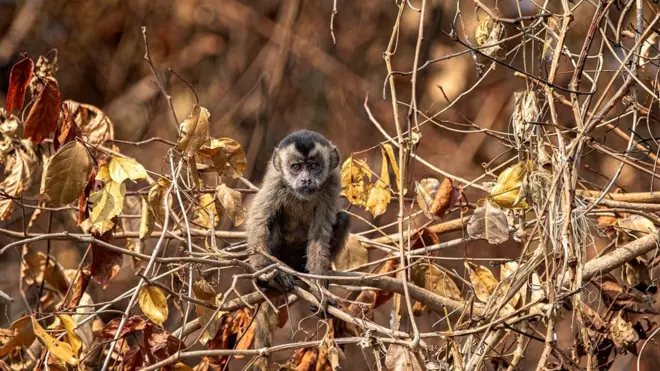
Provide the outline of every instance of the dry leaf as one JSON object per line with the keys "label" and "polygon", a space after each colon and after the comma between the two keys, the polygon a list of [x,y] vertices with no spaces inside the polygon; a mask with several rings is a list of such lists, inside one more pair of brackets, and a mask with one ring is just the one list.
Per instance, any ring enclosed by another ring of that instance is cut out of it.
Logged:
{"label": "dry leaf", "polygon": [[180,130],[181,136],[177,143],[177,148],[185,153],[186,156],[193,157],[199,150],[209,137],[209,111],[205,108],[195,104],[186,120],[180,124]]}
{"label": "dry leaf", "polygon": [[366,206],[367,200],[369,195],[370,183],[372,174],[366,161],[366,159],[354,159],[352,155],[346,159],[342,165],[340,173],[341,173],[342,193],[348,200],[351,204],[359,206]]}
{"label": "dry leaf", "polygon": [[9,115],[15,109],[20,112],[23,110],[26,90],[29,83],[32,78],[34,69],[34,63],[31,58],[26,55],[23,55],[23,59],[12,66],[9,79],[9,87],[6,99],[6,110]]}
{"label": "dry leaf", "polygon": [[496,184],[491,190],[489,199],[504,208],[520,208],[524,209],[529,207],[525,198],[526,190],[528,186],[527,181],[528,176],[533,169],[533,163],[530,159],[526,161],[522,161],[504,170],[498,177]]}
{"label": "dry leaf", "polygon": [[504,37],[505,31],[504,27],[502,23],[493,21],[489,16],[486,16],[478,25],[475,32],[476,41],[479,46],[489,45],[493,45],[495,46],[479,49],[482,53],[493,58],[499,59],[505,56],[504,44],[495,45]]}
{"label": "dry leaf", "polygon": [[385,360],[385,366],[392,371],[422,371],[422,368],[416,358],[409,349],[401,345],[395,344],[391,344],[388,348]]}
{"label": "dry leaf", "polygon": [[[137,316],[133,316],[127,320],[122,328],[119,338],[122,338],[128,335],[138,331],[143,331],[147,326],[147,322],[142,318]],[[98,341],[108,341],[114,339],[120,322],[122,318],[114,318],[106,325],[99,331],[95,331],[95,335]]]}
{"label": "dry leaf", "polygon": [[[196,313],[200,319],[202,328],[205,329],[204,333],[199,340],[202,345],[204,345],[211,339],[215,337],[218,330],[219,321],[226,312],[222,311],[217,312],[213,309],[196,303]],[[214,288],[205,280],[201,279],[196,282],[193,286],[193,293],[195,298],[211,304],[217,304],[217,294]]]}
{"label": "dry leaf", "polygon": [[236,226],[240,226],[245,220],[246,216],[246,212],[242,204],[242,196],[240,192],[228,187],[223,183],[216,188],[216,193],[217,199],[224,211],[224,213],[232,222]]}
{"label": "dry leaf", "polygon": [[[533,272],[531,276],[531,283],[530,287],[531,293],[531,297],[530,302],[534,302],[542,300],[545,296],[545,292],[539,276],[536,272]],[[544,307],[543,303],[539,302],[539,303],[533,305],[530,309],[530,314],[542,313]]]}
{"label": "dry leaf", "polygon": [[88,179],[88,175],[92,169],[92,161],[84,145],[77,141],[73,141],[64,145],[51,159],[46,172],[46,185],[45,190],[52,204],[59,206],[70,204],[77,199],[87,184]]}
{"label": "dry leaf", "polygon": [[541,58],[546,63],[552,62],[558,38],[559,25],[557,19],[553,17],[549,17],[547,20],[547,27],[545,31],[545,41],[543,47]]}
{"label": "dry leaf", "polygon": [[125,180],[130,179],[135,182],[148,178],[145,168],[139,163],[132,158],[128,158],[113,156],[109,165],[109,173],[112,181],[122,184]]}
{"label": "dry leaf", "polygon": [[[52,288],[63,296],[69,289],[69,283],[67,279],[63,267],[51,256],[49,259],[44,253],[38,252],[33,252],[25,245],[22,252],[22,260],[21,277],[29,285],[41,285],[43,280],[48,287]],[[46,262],[49,263],[46,269]]]}
{"label": "dry leaf", "polygon": [[72,348],[77,358],[79,358],[81,354],[83,343],[81,338],[74,331],[77,325],[71,316],[64,314],[58,314],[57,317],[60,321],[66,331],[68,341]]}
{"label": "dry leaf", "polygon": [[202,157],[211,159],[214,165],[215,170],[222,176],[230,177],[235,179],[242,176],[247,164],[247,157],[241,145],[232,139],[228,138],[211,138],[208,143],[203,146],[199,152]]}
{"label": "dry leaf", "polygon": [[58,340],[48,334],[33,317],[31,317],[34,334],[38,337],[51,354],[62,360],[68,364],[74,366],[78,365],[78,360],[72,347],[70,344]]}
{"label": "dry leaf", "polygon": [[432,178],[424,178],[420,182],[416,182],[416,200],[417,204],[427,218],[432,219],[434,215],[431,211],[431,206],[440,186],[439,180]]}
{"label": "dry leaf", "polygon": [[[513,276],[518,269],[518,263],[514,261],[509,261],[504,264],[501,268],[500,273],[500,282],[502,282],[501,289],[503,295],[508,291],[508,287],[510,286],[510,282],[507,281],[508,278]],[[520,299],[525,297],[525,291],[523,286],[512,298],[509,302],[511,306],[515,307],[519,304]]]}
{"label": "dry leaf", "polygon": [[48,78],[43,88],[39,94],[34,104],[31,108],[27,118],[24,124],[24,138],[30,138],[36,146],[56,130],[60,114],[61,98],[56,79]]}
{"label": "dry leaf", "polygon": [[[28,140],[21,140],[21,144],[14,147],[13,153],[8,154],[5,160],[4,172],[5,178],[0,184],[0,188],[8,195],[13,197],[20,198],[23,192],[29,190],[34,180],[35,170],[38,160],[34,151],[32,142]],[[2,198],[0,201],[0,220],[8,220],[12,214],[14,203],[10,198]]]}
{"label": "dry leaf", "polygon": [[[397,190],[401,190],[399,189],[400,177],[401,179],[399,167],[397,164],[397,161],[394,155],[393,148],[391,144],[387,143],[382,145],[382,149],[384,149],[386,154],[395,176],[395,178]],[[404,195],[406,193],[404,188]]]}
{"label": "dry leaf", "polygon": [[162,324],[168,319],[169,310],[167,300],[165,295],[160,288],[153,286],[143,286],[139,292],[138,303],[144,314],[155,323],[162,326]]}
{"label": "dry leaf", "polygon": [[467,231],[469,236],[476,239],[485,239],[491,244],[499,244],[508,240],[509,236],[507,216],[502,209],[486,200],[483,204],[476,209],[468,222]]}
{"label": "dry leaf", "polygon": [[622,311],[619,311],[617,315],[610,321],[608,328],[611,338],[616,346],[619,348],[626,348],[638,342],[639,340],[639,336],[633,328],[632,324],[623,318]]}
{"label": "dry leaf", "polygon": [[512,117],[512,123],[517,143],[523,143],[530,140],[534,125],[530,124],[538,121],[540,111],[536,95],[532,89],[520,92],[515,92],[514,95],[515,102]]}
{"label": "dry leaf", "polygon": [[61,123],[56,129],[53,141],[53,146],[56,151],[63,145],[74,140],[81,137],[81,131],[75,123],[71,117],[66,104],[63,104],[62,107]]}
{"label": "dry leaf", "polygon": [[155,224],[155,218],[150,210],[148,201],[143,197],[141,197],[141,215],[139,229],[139,240],[143,241],[150,236],[153,231]]}
{"label": "dry leaf", "polygon": [[196,212],[196,222],[205,228],[210,228],[218,224],[219,218],[218,212],[217,212],[213,195],[207,193],[203,193],[199,196],[199,200],[200,206]]}
{"label": "dry leaf", "polygon": [[345,247],[336,255],[332,263],[334,271],[348,271],[364,264],[368,263],[368,250],[360,243],[359,239],[354,236],[349,236]]}
{"label": "dry leaf", "polygon": [[93,146],[98,146],[103,145],[105,141],[114,139],[114,125],[107,115],[98,108],[92,105],[79,103],[71,100],[66,100],[65,103],[72,118],[75,123],[86,138],[86,142]]}
{"label": "dry leaf", "polygon": [[[439,267],[434,264],[424,263],[413,265],[411,272],[411,281],[417,286],[424,288],[441,296],[458,301],[462,300],[460,289],[456,285],[454,281],[443,271]],[[430,310],[427,305],[423,305],[421,302],[416,302],[414,311],[418,316],[421,312]]]}
{"label": "dry leaf", "polygon": [[617,240],[618,245],[625,244],[636,238],[641,237],[649,233],[657,234],[657,227],[647,218],[636,214],[625,218],[621,218],[616,220]]}
{"label": "dry leaf", "polygon": [[469,273],[470,280],[474,287],[475,293],[478,299],[486,304],[497,287],[498,283],[491,271],[485,267],[468,262],[465,262],[465,266]]}
{"label": "dry leaf", "polygon": [[[148,202],[152,212],[154,216],[159,223],[164,223],[166,208],[164,200],[171,183],[167,180],[162,178],[149,189],[148,198]],[[171,209],[172,203],[172,197],[170,193],[167,200],[167,207]]]}
{"label": "dry leaf", "polygon": [[382,159],[381,164],[381,172],[380,177],[370,191],[366,204],[366,209],[371,212],[374,217],[381,215],[386,211],[391,199],[390,181],[386,155],[384,149],[381,148]]}
{"label": "dry leaf", "polygon": [[[89,269],[92,276],[104,289],[108,286],[109,282],[113,279],[121,268],[123,261],[123,254],[120,252],[114,251],[97,244],[91,243],[92,257],[92,262]],[[95,238],[104,242],[110,242],[112,239],[112,232],[110,231],[105,232],[93,231],[92,233]]]}
{"label": "dry leaf", "polygon": [[13,322],[9,328],[9,332],[10,340],[2,345],[0,348],[0,358],[1,358],[13,351],[16,348],[22,348],[27,349],[33,343],[36,338],[33,330],[30,326],[31,322],[31,317],[25,316]]}

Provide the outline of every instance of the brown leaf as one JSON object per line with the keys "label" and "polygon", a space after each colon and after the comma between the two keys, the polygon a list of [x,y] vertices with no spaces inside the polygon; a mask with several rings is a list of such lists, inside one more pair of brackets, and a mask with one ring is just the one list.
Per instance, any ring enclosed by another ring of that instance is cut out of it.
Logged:
{"label": "brown leaf", "polygon": [[151,235],[155,226],[155,219],[152,212],[150,210],[148,202],[144,197],[141,197],[141,213],[139,229],[139,239],[143,241]]}
{"label": "brown leaf", "polygon": [[507,217],[503,210],[496,205],[485,199],[482,205],[478,206],[468,222],[467,229],[468,234],[473,238],[486,240],[491,244],[499,244],[508,240],[509,236]]}
{"label": "brown leaf", "polygon": [[465,266],[469,273],[470,280],[473,284],[476,296],[480,301],[487,303],[494,292],[498,285],[498,282],[490,270],[484,267],[469,262],[465,262]]}
{"label": "brown leaf", "polygon": [[302,358],[300,362],[295,369],[297,371],[314,371],[318,356],[318,352],[317,349],[311,348],[307,348],[307,349]]}
{"label": "brown leaf", "polygon": [[[434,264],[422,263],[412,267],[411,272],[411,280],[415,285],[426,289],[437,294],[454,300],[461,301],[462,299],[460,290],[452,279],[447,274]],[[429,309],[425,306],[422,305],[417,308],[421,311],[425,311]]]}
{"label": "brown leaf", "polygon": [[184,349],[185,345],[178,339],[166,331],[158,333],[153,333],[148,339],[148,344],[150,352],[155,355],[159,359],[164,359],[175,353],[180,349]]}
{"label": "brown leaf", "polygon": [[627,290],[617,283],[615,279],[610,275],[606,275],[601,278],[602,282],[593,281],[595,285],[599,287],[600,291],[605,303],[608,305],[612,305],[613,309],[624,309],[629,312],[638,313],[658,313],[658,310],[653,305],[655,301],[652,296],[633,288]]}
{"label": "brown leaf", "polygon": [[[65,273],[70,281],[72,281],[71,288],[68,293],[61,305],[61,309],[65,310],[74,308],[78,306],[88,286],[91,276],[89,269],[83,268],[78,271],[74,269],[65,271]],[[73,274],[69,275],[68,271],[73,271]]]}
{"label": "brown leaf", "polygon": [[[90,245],[92,249],[92,262],[89,269],[93,278],[105,289],[121,268],[123,261],[123,254],[106,248],[98,244],[91,243]],[[110,242],[112,239],[112,231],[108,231],[102,234],[93,233],[93,236],[98,239],[105,242]]]}
{"label": "brown leaf", "polygon": [[13,351],[16,348],[28,348],[33,343],[36,338],[36,336],[31,326],[31,316],[25,316],[13,322],[9,328],[10,336],[10,340],[0,347],[0,358],[1,358]]}
{"label": "brown leaf", "polygon": [[[137,316],[133,316],[128,319],[125,323],[121,331],[119,338],[121,338],[138,331],[142,331],[146,329],[147,323],[145,319]],[[96,338],[100,341],[105,341],[112,340],[116,334],[121,318],[114,318],[100,331],[96,334]]]}
{"label": "brown leaf", "polygon": [[633,328],[632,324],[623,318],[622,311],[619,311],[617,315],[610,321],[608,328],[611,338],[616,346],[619,348],[626,348],[638,342],[639,340],[639,336]]}
{"label": "brown leaf", "polygon": [[434,198],[430,208],[430,213],[439,217],[443,219],[446,213],[449,209],[456,198],[457,193],[453,185],[453,181],[449,178],[445,178],[440,184]]}
{"label": "brown leaf", "polygon": [[354,159],[351,154],[343,163],[340,171],[342,187],[342,193],[351,204],[359,206],[366,206],[367,201],[371,184],[369,183],[371,180],[372,174],[366,161],[366,159]]}
{"label": "brown leaf", "polygon": [[345,246],[335,257],[332,263],[334,271],[346,271],[368,263],[368,251],[355,236],[349,236]]}
{"label": "brown leaf", "polygon": [[210,115],[207,109],[196,104],[195,104],[186,120],[180,124],[180,128],[181,136],[177,143],[177,148],[185,153],[188,157],[194,157],[194,156],[208,139],[209,135],[209,117]]}
{"label": "brown leaf", "polygon": [[135,371],[140,369],[147,365],[146,360],[146,353],[142,346],[138,345],[129,350],[123,357],[122,371]]}
{"label": "brown leaf", "polygon": [[[32,252],[24,245],[22,256],[22,262],[21,277],[25,280],[28,285],[41,285],[42,280],[43,281],[63,296],[68,290],[69,284],[63,268],[55,260],[52,256],[49,258],[44,254],[40,252]],[[45,267],[48,260],[48,268]]]}
{"label": "brown leaf", "polygon": [[14,108],[19,112],[23,110],[26,90],[29,83],[32,78],[34,69],[34,63],[31,58],[26,55],[23,55],[23,59],[12,66],[9,79],[9,87],[6,99],[6,109],[8,114],[11,114]]}
{"label": "brown leaf", "polygon": [[421,371],[422,368],[416,358],[409,349],[401,345],[395,344],[391,344],[388,348],[385,360],[385,366],[392,371]]}
{"label": "brown leaf", "polygon": [[79,198],[80,194],[84,190],[88,183],[88,176],[92,168],[92,161],[84,145],[78,141],[73,141],[64,145],[52,158],[46,171],[46,184],[45,191],[50,200],[54,205],[61,206],[69,204]]}
{"label": "brown leaf", "polygon": [[[200,338],[200,344],[206,344],[211,339],[215,337],[218,330],[219,321],[226,312],[220,311],[216,314],[216,310],[199,304],[196,304],[196,313],[200,319],[202,328],[205,328],[204,334]],[[193,293],[195,298],[214,305],[216,304],[216,298],[217,294],[215,290],[206,280],[200,279],[193,286]]]}
{"label": "brown leaf", "polygon": [[53,142],[54,148],[56,151],[63,145],[71,141],[75,140],[76,137],[81,137],[81,132],[80,128],[76,125],[71,116],[68,110],[68,106],[64,103],[62,106],[62,116],[61,123],[56,129]]}
{"label": "brown leaf", "polygon": [[40,92],[35,103],[32,107],[24,124],[24,138],[30,138],[36,146],[56,130],[60,115],[61,97],[57,82],[55,79],[48,78],[43,88]]}
{"label": "brown leaf", "polygon": [[[361,305],[351,303],[348,309],[350,313],[357,317],[362,317],[363,308],[367,306],[368,310],[365,314],[368,318],[373,318],[373,310],[388,302],[393,297],[393,292],[385,290],[366,290],[361,292],[355,300],[357,302],[365,304]],[[388,260],[381,268],[377,274],[381,275],[389,272],[393,272],[397,266],[397,262],[394,260]],[[393,273],[388,276],[392,277]]]}
{"label": "brown leaf", "polygon": [[93,105],[80,103],[70,100],[63,101],[67,106],[73,120],[83,134],[86,138],[86,142],[93,146],[98,146],[103,145],[105,141],[114,139],[114,125],[108,116],[101,110]]}
{"label": "brown leaf", "polygon": [[[149,190],[148,197],[148,202],[152,212],[154,216],[159,223],[164,223],[165,213],[165,209],[166,207],[164,202],[165,197],[170,186],[170,182],[165,179],[159,179],[157,183],[152,186]],[[169,208],[172,204],[172,198],[171,193],[166,201]]]}
{"label": "brown leaf", "polygon": [[88,176],[87,184],[84,189],[80,194],[78,201],[78,208],[79,210],[77,222],[79,226],[83,221],[89,217],[88,200],[90,194],[94,189],[96,182],[96,171],[92,168]]}
{"label": "brown leaf", "polygon": [[440,182],[434,178],[427,178],[422,180],[416,184],[416,201],[418,206],[422,211],[427,218],[433,219],[433,214],[431,211],[431,207],[440,186]]}
{"label": "brown leaf", "polygon": [[375,184],[370,190],[366,203],[366,209],[371,212],[374,217],[381,215],[386,211],[391,199],[392,194],[389,186],[390,184],[390,180],[385,151],[381,147],[382,156],[380,177]]}
{"label": "brown leaf", "polygon": [[213,138],[200,149],[199,153],[202,157],[211,159],[214,165],[215,170],[222,176],[234,178],[241,177],[247,165],[247,157],[241,145],[231,138]]}

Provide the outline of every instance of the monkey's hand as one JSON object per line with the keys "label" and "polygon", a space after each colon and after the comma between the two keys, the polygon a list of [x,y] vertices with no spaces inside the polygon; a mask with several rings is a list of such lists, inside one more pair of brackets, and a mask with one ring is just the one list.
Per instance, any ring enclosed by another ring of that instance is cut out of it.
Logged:
{"label": "monkey's hand", "polygon": [[278,274],[274,277],[274,281],[281,286],[284,292],[288,292],[292,291],[295,287],[295,276],[292,275],[288,273],[282,272],[278,272]]}

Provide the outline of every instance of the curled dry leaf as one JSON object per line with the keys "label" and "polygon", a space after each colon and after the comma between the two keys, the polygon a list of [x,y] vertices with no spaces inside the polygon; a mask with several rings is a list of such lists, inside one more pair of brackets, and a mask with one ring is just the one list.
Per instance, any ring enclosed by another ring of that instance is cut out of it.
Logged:
{"label": "curled dry leaf", "polygon": [[[394,154],[392,145],[390,143],[382,144],[382,148],[385,152],[384,153],[386,154],[395,176],[397,190],[399,190],[399,185],[401,177],[399,168],[396,158]],[[406,192],[404,188],[404,195]]]}
{"label": "curled dry leaf", "polygon": [[38,337],[51,354],[55,356],[70,365],[75,366],[79,363],[74,350],[71,345],[65,342],[57,340],[46,332],[36,320],[33,316],[31,318],[34,334]]}
{"label": "curled dry leaf", "polygon": [[222,176],[234,178],[239,178],[243,173],[247,164],[247,157],[241,145],[231,138],[212,138],[199,150],[200,157],[211,159],[214,165],[215,170]]}
{"label": "curled dry leaf", "polygon": [[[514,261],[510,261],[505,263],[501,268],[500,273],[500,280],[503,294],[507,292],[511,283],[506,280],[513,276],[518,269],[518,263]],[[525,297],[525,292],[523,286],[513,297],[509,303],[515,308],[518,304],[520,299]]]}
{"label": "curled dry leaf", "polygon": [[[222,311],[217,312],[213,309],[196,303],[196,313],[200,319],[202,328],[205,329],[203,334],[199,340],[202,345],[206,344],[209,340],[214,338],[218,330],[219,321],[226,312]],[[214,305],[218,304],[218,296],[215,290],[208,282],[202,279],[193,284],[193,293],[195,298]]]}
{"label": "curled dry leaf", "polygon": [[228,187],[223,183],[216,188],[216,193],[217,199],[223,210],[225,215],[230,219],[235,226],[241,225],[245,220],[246,212],[242,204],[242,196],[240,192]]}
{"label": "curled dry leaf", "polygon": [[526,196],[529,192],[527,191],[528,185],[528,175],[533,171],[533,163],[530,159],[526,161],[522,161],[504,170],[498,177],[496,184],[491,190],[489,199],[504,208],[520,208],[524,209],[529,207],[526,200]]}
{"label": "curled dry leaf", "polygon": [[155,224],[155,220],[154,216],[150,210],[148,201],[143,197],[141,197],[141,213],[139,229],[139,239],[143,241],[150,236],[153,231]]}
{"label": "curled dry leaf", "polygon": [[199,150],[209,137],[209,111],[205,108],[195,103],[187,119],[180,124],[180,130],[181,136],[177,143],[177,148],[185,153],[186,156],[193,157]]}
{"label": "curled dry leaf", "polygon": [[623,318],[622,311],[619,311],[617,315],[610,321],[608,329],[611,338],[615,345],[619,348],[626,348],[638,342],[639,341],[639,337],[638,333],[634,330],[632,324]]}
{"label": "curled dry leaf", "polygon": [[491,203],[486,199],[481,206],[476,208],[467,225],[467,231],[470,237],[477,239],[485,239],[491,244],[499,244],[508,240],[509,236],[507,217],[503,210],[496,205]]}
{"label": "curled dry leaf", "polygon": [[493,21],[488,15],[478,25],[475,32],[476,41],[479,46],[490,45],[494,45],[494,46],[481,49],[482,53],[493,58],[502,58],[505,54],[505,50],[503,45],[495,45],[504,37],[505,31],[504,27],[502,23]]}
{"label": "curled dry leaf", "polygon": [[199,201],[200,205],[196,212],[196,222],[205,228],[210,228],[218,224],[219,218],[218,212],[217,212],[213,195],[206,193],[202,193],[199,197]]}
{"label": "curled dry leaf", "polygon": [[[164,223],[165,213],[166,208],[165,201],[165,197],[170,186],[171,182],[166,179],[162,178],[149,189],[148,198],[148,202],[152,212],[156,220],[160,223]],[[171,209],[172,203],[172,197],[170,193],[167,199],[167,207]]]}
{"label": "curled dry leaf", "polygon": [[139,306],[145,315],[156,324],[161,325],[167,320],[169,313],[168,303],[165,295],[160,288],[153,286],[142,286],[138,295],[138,302]]}
{"label": "curled dry leaf", "polygon": [[77,137],[81,137],[81,132],[80,128],[76,125],[71,116],[68,110],[68,106],[63,103],[62,108],[61,123],[57,128],[55,132],[53,143],[54,148],[56,151],[63,145],[74,140]]}
{"label": "curled dry leaf", "polygon": [[[69,283],[63,268],[51,255],[49,259],[44,253],[32,251],[25,245],[22,252],[22,257],[21,278],[29,285],[41,285],[42,281],[45,281],[46,287],[50,287],[63,295],[68,291]],[[48,266],[45,265],[48,261]]]}
{"label": "curled dry leaf", "polygon": [[428,218],[432,219],[436,216],[442,219],[451,206],[456,200],[458,193],[453,185],[453,181],[449,178],[446,178],[441,182],[433,178],[421,179],[421,182],[417,184],[417,191],[416,200],[419,207]]}
{"label": "curled dry leaf", "polygon": [[[33,182],[38,160],[33,148],[32,142],[28,140],[22,140],[20,145],[14,147],[14,151],[7,154],[4,159],[5,167],[4,171],[5,179],[0,184],[0,189],[9,196],[20,198],[22,192],[29,190]],[[14,203],[11,198],[0,197],[0,220],[8,220],[12,214]]]}
{"label": "curled dry leaf", "polygon": [[635,214],[625,218],[621,218],[617,219],[615,228],[617,232],[617,245],[623,245],[635,239],[643,236],[649,233],[657,233],[657,229],[651,220],[643,216]]}
{"label": "curled dry leaf", "polygon": [[531,276],[531,283],[530,287],[531,295],[531,302],[533,303],[538,301],[538,303],[533,305],[530,308],[530,314],[537,314],[542,313],[544,308],[544,304],[540,302],[545,296],[545,292],[539,276],[536,272],[533,272]]}
{"label": "curled dry leaf", "polygon": [[110,178],[117,183],[122,183],[126,180],[129,179],[136,182],[147,178],[147,174],[145,169],[142,165],[132,158],[128,158],[113,156],[108,167]]}
{"label": "curled dry leaf", "polygon": [[514,95],[515,102],[512,117],[512,124],[517,143],[523,143],[528,141],[531,137],[532,130],[534,127],[533,123],[538,121],[540,111],[539,110],[538,100],[534,91],[530,90],[519,92],[515,92]]}
{"label": "curled dry leaf", "polygon": [[9,87],[6,99],[6,110],[9,115],[15,109],[19,112],[23,110],[26,90],[32,78],[34,70],[34,63],[31,58],[24,54],[22,59],[12,66],[9,79]]}
{"label": "curled dry leaf", "polygon": [[91,203],[90,220],[91,223],[100,223],[111,219],[122,213],[124,200],[126,191],[126,187],[124,183],[117,183],[109,180],[101,190],[91,193],[89,197],[89,202]]}
{"label": "curled dry leaf", "polygon": [[74,122],[86,138],[86,142],[93,146],[98,146],[103,145],[105,141],[114,139],[114,125],[108,116],[101,109],[89,104],[84,104],[71,100],[66,100],[65,103],[69,113]]}
{"label": "curled dry leaf", "polygon": [[[92,276],[101,286],[104,290],[108,286],[110,281],[114,278],[121,268],[123,261],[123,254],[120,252],[114,251],[95,243],[91,243],[92,257],[92,262],[90,266],[90,272]],[[110,242],[112,239],[112,231],[101,232],[95,230],[91,232],[94,238],[104,242]]]}
{"label": "curled dry leaf", "polygon": [[[132,316],[127,320],[122,328],[119,338],[122,338],[126,336],[134,333],[138,331],[144,331],[148,324],[145,319],[137,316]],[[114,318],[106,325],[100,330],[95,332],[95,337],[100,341],[107,341],[112,340],[115,336],[117,332],[118,327],[121,320],[120,318]]]}
{"label": "curled dry leaf", "polygon": [[43,88],[40,92],[34,104],[31,108],[27,118],[24,124],[24,138],[30,138],[36,146],[56,130],[60,115],[61,97],[56,79],[48,78]]}
{"label": "curled dry leaf", "polygon": [[482,266],[474,264],[469,262],[465,262],[465,266],[469,273],[470,280],[474,287],[475,293],[478,299],[486,304],[495,291],[498,285],[498,282],[490,270]]}
{"label": "curled dry leaf", "polygon": [[389,173],[387,163],[387,156],[384,149],[381,148],[382,159],[381,164],[381,173],[379,178],[371,189],[366,204],[366,209],[371,212],[374,217],[381,215],[386,211],[391,199],[392,194],[391,194]]}
{"label": "curled dry leaf", "polygon": [[346,271],[368,263],[368,251],[355,236],[349,236],[349,237],[345,246],[335,257],[332,263],[334,271]]}
{"label": "curled dry leaf", "polygon": [[439,180],[432,178],[427,178],[420,181],[421,182],[416,182],[416,201],[418,206],[422,211],[427,218],[433,219],[433,214],[431,211],[431,206],[440,186]]}
{"label": "curled dry leaf", "polygon": [[348,200],[351,204],[359,206],[366,206],[367,199],[369,194],[370,184],[372,174],[366,161],[366,159],[354,159],[352,155],[346,159],[342,165],[340,173],[341,173],[342,193]]}
{"label": "curled dry leaf", "polygon": [[[649,272],[649,266],[640,260],[640,258],[636,258],[631,261],[623,265],[621,271],[621,277],[623,282],[629,287],[636,287],[641,284],[647,287],[652,283]],[[643,287],[637,287],[643,290]]]}
{"label": "curled dry leaf", "polygon": [[420,371],[423,369],[420,365],[416,358],[409,349],[401,345],[395,344],[391,344],[388,348],[385,360],[385,366],[391,371]]}
{"label": "curled dry leaf", "polygon": [[554,53],[557,43],[559,37],[558,33],[559,29],[559,24],[557,18],[553,17],[549,17],[547,20],[547,25],[545,33],[545,41],[543,46],[542,55],[542,60],[546,63],[550,63],[553,59]]}
{"label": "curled dry leaf", "polygon": [[52,204],[59,206],[70,204],[77,199],[87,184],[88,175],[92,169],[92,161],[84,145],[78,141],[73,141],[64,145],[52,158],[46,171],[45,191]]}

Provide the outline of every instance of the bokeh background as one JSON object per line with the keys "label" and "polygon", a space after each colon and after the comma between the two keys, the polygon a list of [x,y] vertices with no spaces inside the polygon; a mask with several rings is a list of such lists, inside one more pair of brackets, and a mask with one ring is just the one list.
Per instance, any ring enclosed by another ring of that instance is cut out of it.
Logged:
{"label": "bokeh background", "polygon": [[[0,101],[4,101],[11,67],[24,51],[34,59],[52,49],[58,50],[59,70],[57,77],[63,97],[101,107],[114,123],[116,139],[138,141],[154,137],[177,140],[169,110],[145,61],[141,26],[147,26],[152,59],[168,89],[179,120],[187,116],[195,98],[189,87],[166,70],[170,67],[194,87],[201,104],[210,110],[211,137],[231,137],[243,145],[249,161],[244,177],[258,184],[274,145],[290,131],[303,128],[317,130],[333,141],[344,155],[378,145],[384,138],[369,120],[363,105],[367,96],[373,114],[390,134],[395,134],[391,103],[382,96],[387,73],[383,59],[398,10],[393,0],[338,0],[334,26],[335,44],[330,29],[333,1],[278,0],[148,0],[42,0],[17,1],[0,0]],[[489,136],[448,131],[438,126],[426,125],[417,153],[440,169],[465,179],[473,179],[484,173],[483,163],[497,164],[514,154],[495,159],[508,148]],[[483,128],[508,131],[513,103],[513,92],[526,88],[525,81],[513,75],[513,71],[499,65],[481,84],[440,117],[444,120],[466,123],[473,122]],[[431,65],[418,75],[418,108],[425,113],[435,113],[448,105],[447,99],[454,100],[480,78],[469,53]],[[449,36],[456,11],[457,1],[429,0],[420,57],[421,62],[465,50]],[[392,59],[395,70],[411,71],[420,13],[406,11],[403,19],[397,50]],[[499,258],[517,257],[520,251],[517,243],[495,247],[482,242],[449,251],[441,251],[442,255]],[[165,144],[156,142],[138,147],[119,144],[122,152],[139,160],[146,168],[158,171],[165,168]],[[96,302],[110,299],[136,283],[128,258],[125,265],[108,289],[90,288]],[[17,253],[11,252],[0,257],[0,289],[16,295],[18,275]],[[587,3],[576,10],[567,45],[578,52],[594,9]],[[582,161],[596,172],[586,172],[585,178],[603,185],[619,164],[607,157],[589,156]],[[76,268],[86,245],[55,241],[53,253],[65,268]],[[531,1],[483,1],[506,17],[539,10]],[[650,180],[626,167],[617,184],[629,191],[648,190]],[[467,34],[474,41],[474,30],[478,22],[472,1],[459,1]],[[410,76],[397,76],[397,92],[402,103],[410,100]],[[540,61],[532,55],[526,55],[527,66],[518,57],[513,65],[541,75]],[[75,224],[65,216],[54,219],[54,230],[76,230]],[[8,318],[0,317],[3,326],[21,310],[20,304],[1,306]],[[570,78],[568,66],[563,60],[556,84],[565,86]],[[414,180],[438,175],[419,165],[415,165]],[[378,226],[394,220],[393,211],[375,220],[365,213],[360,213]],[[571,341],[574,333],[569,322],[561,327],[560,341]],[[360,154],[372,164],[380,164],[379,149]],[[630,369],[630,356],[622,356],[615,369]],[[358,348],[348,352],[356,366],[363,358]],[[652,345],[645,368],[660,365],[651,354],[657,349]],[[474,203],[483,193],[467,188],[468,199]],[[570,112],[560,106],[560,115],[570,127]],[[380,323],[388,323],[388,307],[377,315]],[[420,319],[428,330],[439,316]],[[614,148],[623,148],[625,143],[616,138],[607,142]],[[536,354],[532,344],[526,364],[533,365]],[[368,225],[355,220],[354,231],[368,229]],[[1,227],[10,229],[22,220],[16,218]],[[606,67],[617,67],[616,60],[605,58]],[[447,265],[462,273],[461,261]],[[550,0],[549,9],[560,13],[559,5]],[[532,44],[538,58],[543,43]],[[45,232],[45,225],[36,225],[34,232]],[[0,247],[11,240],[0,235]],[[653,74],[656,66],[650,66],[647,73]],[[227,221],[219,228],[230,229]],[[448,240],[460,235],[446,235]]]}

